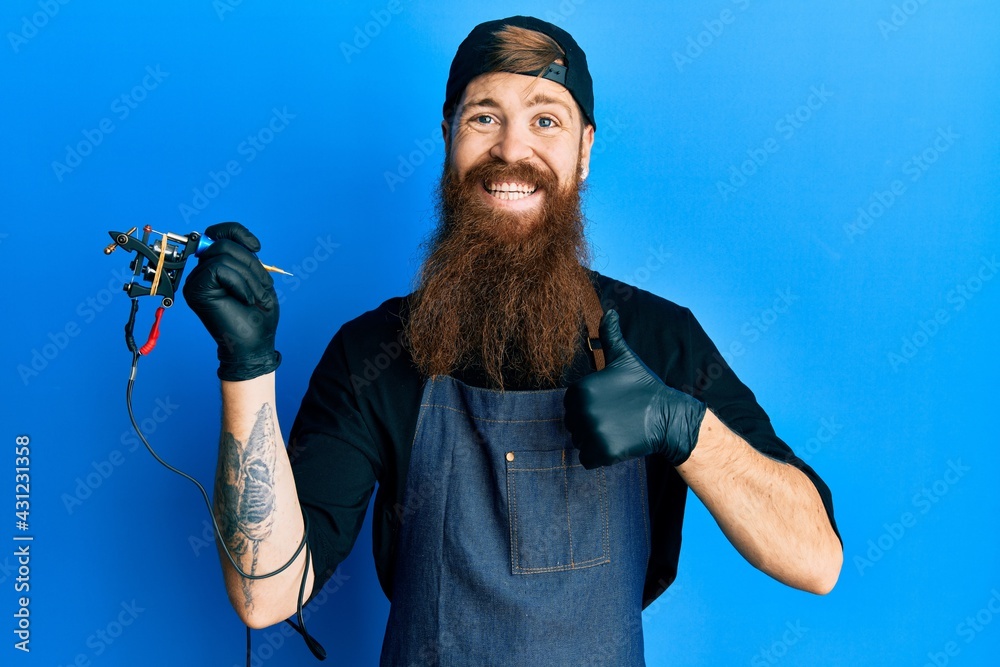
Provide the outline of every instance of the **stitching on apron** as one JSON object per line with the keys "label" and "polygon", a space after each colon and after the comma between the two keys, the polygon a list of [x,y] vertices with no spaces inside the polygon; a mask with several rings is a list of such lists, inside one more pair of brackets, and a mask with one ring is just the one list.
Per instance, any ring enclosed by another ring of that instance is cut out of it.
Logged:
{"label": "stitching on apron", "polygon": [[[584,468],[579,464],[570,464],[566,454],[571,450],[564,449],[560,451],[560,465],[544,467],[515,467],[520,457],[515,457],[515,461],[506,461],[506,483],[508,495],[508,528],[511,547],[510,551],[511,573],[520,575],[561,572],[583,569],[611,563],[610,552],[610,519],[608,510],[610,493],[605,469],[601,468],[591,472],[599,477],[597,496],[603,527],[600,544],[601,554],[583,561],[576,561],[573,543],[570,506],[568,473],[571,468]],[[514,474],[526,472],[554,472],[559,470],[563,471],[563,482],[569,552],[569,560],[568,564],[539,567],[524,566],[520,561],[521,545],[520,537],[517,489],[518,483]]]}
{"label": "stitching on apron", "polygon": [[573,546],[572,525],[571,519],[569,493],[568,470],[566,464],[566,450],[562,450],[561,459],[563,475],[564,491],[569,548],[569,560],[571,568],[575,567]]}
{"label": "stitching on apron", "polygon": [[[603,514],[605,527],[603,535],[604,551],[607,557],[607,562],[610,562],[609,523],[609,511],[605,511]],[[600,491],[603,498],[603,506],[609,510],[609,500],[607,486],[606,471],[602,466],[599,470],[602,480]]]}
{"label": "stitching on apron", "polygon": [[506,480],[511,511],[508,516],[509,531],[512,548],[510,549],[511,571],[516,573],[517,569],[515,554],[519,553],[519,548],[518,541],[519,533],[515,528],[517,520],[517,508],[516,485],[512,483],[512,474],[506,473]]}
{"label": "stitching on apron", "polygon": [[555,566],[540,568],[526,568],[522,567],[514,574],[529,574],[564,571],[583,569],[605,564],[610,563],[610,558],[606,556],[602,556],[589,560],[580,562],[575,564],[560,566]]}

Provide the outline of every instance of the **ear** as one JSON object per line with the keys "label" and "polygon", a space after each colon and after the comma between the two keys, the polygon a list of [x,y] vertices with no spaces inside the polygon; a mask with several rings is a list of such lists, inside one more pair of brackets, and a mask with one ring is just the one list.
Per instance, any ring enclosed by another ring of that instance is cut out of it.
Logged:
{"label": "ear", "polygon": [[588,124],[584,129],[581,139],[580,152],[580,173],[579,177],[581,182],[585,180],[589,173],[589,168],[590,158],[595,138],[595,130],[593,125]]}
{"label": "ear", "polygon": [[445,153],[446,159],[450,152],[450,125],[447,120],[443,120],[441,124],[442,134],[443,139],[444,143]]}

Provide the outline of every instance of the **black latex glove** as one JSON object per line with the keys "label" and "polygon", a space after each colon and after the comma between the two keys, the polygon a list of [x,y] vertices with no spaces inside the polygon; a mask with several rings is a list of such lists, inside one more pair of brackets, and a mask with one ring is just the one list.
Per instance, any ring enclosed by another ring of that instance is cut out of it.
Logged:
{"label": "black latex glove", "polygon": [[198,263],[185,281],[183,292],[187,303],[198,316],[218,344],[219,376],[221,380],[234,381],[248,380],[274,371],[280,363],[281,357],[274,347],[279,311],[273,280],[255,254],[260,248],[260,241],[240,223],[227,222],[210,226],[204,233],[215,242],[201,253]]}
{"label": "black latex glove", "polygon": [[607,365],[602,371],[591,373],[568,387],[565,397],[565,423],[579,452],[580,463],[589,469],[656,453],[663,454],[672,465],[677,466],[687,460],[696,444],[699,430],[706,408],[704,404],[691,396],[666,385],[645,365],[622,339],[617,311],[609,310],[601,320],[600,335]]}

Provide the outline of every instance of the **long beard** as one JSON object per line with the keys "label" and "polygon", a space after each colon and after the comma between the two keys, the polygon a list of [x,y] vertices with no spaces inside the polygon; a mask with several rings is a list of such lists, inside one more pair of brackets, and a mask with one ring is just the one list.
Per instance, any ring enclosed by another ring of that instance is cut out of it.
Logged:
{"label": "long beard", "polygon": [[[438,201],[439,226],[430,242],[429,255],[423,265],[407,321],[407,339],[415,363],[426,375],[446,375],[469,369],[481,370],[491,386],[502,389],[509,386],[557,387],[580,346],[584,307],[591,287],[584,268],[590,261],[584,234],[578,184],[560,191],[552,173],[544,173],[527,163],[488,162],[473,168],[461,182],[447,166],[441,180]],[[542,209],[531,216],[499,210],[482,200],[482,182],[529,181],[543,188],[544,198]]]}

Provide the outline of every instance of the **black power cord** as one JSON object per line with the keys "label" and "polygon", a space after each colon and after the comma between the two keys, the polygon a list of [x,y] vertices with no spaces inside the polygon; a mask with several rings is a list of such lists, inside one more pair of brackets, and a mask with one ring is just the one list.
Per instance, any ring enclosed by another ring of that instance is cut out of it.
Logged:
{"label": "black power cord", "polygon": [[[304,531],[302,539],[293,555],[284,565],[269,573],[255,575],[244,572],[232,555],[222,536],[208,493],[202,484],[193,477],[169,464],[160,457],[144,436],[135,418],[132,403],[132,397],[140,351],[135,343],[133,334],[135,319],[138,308],[137,298],[133,297],[128,321],[125,327],[126,343],[132,354],[131,370],[127,386],[126,397],[127,409],[132,426],[146,448],[156,461],[169,470],[192,482],[202,495],[212,521],[213,529],[224,552],[233,567],[242,577],[252,580],[258,580],[272,577],[284,571],[292,565],[307,544],[308,526],[308,517],[303,510]],[[325,660],[327,656],[325,649],[306,630],[302,611],[307,577],[311,563],[310,551],[305,548],[306,558],[298,595],[296,616],[298,624],[289,619],[284,620],[301,635],[309,649],[318,660]],[[247,667],[251,666],[251,629],[247,625]]]}

